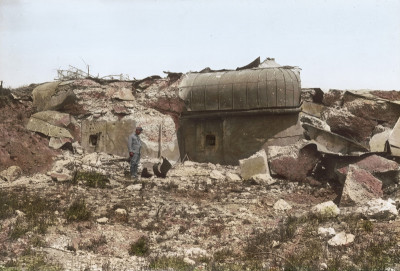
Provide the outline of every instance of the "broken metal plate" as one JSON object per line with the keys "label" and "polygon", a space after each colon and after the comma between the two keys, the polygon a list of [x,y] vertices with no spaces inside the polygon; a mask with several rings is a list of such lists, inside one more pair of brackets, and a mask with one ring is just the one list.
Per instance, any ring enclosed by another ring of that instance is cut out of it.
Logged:
{"label": "broken metal plate", "polygon": [[307,131],[307,133],[312,140],[316,142],[319,151],[329,153],[333,153],[339,155],[358,155],[362,153],[368,152],[368,149],[361,145],[356,142],[334,133],[320,129],[311,125],[307,124],[302,124],[303,128]]}

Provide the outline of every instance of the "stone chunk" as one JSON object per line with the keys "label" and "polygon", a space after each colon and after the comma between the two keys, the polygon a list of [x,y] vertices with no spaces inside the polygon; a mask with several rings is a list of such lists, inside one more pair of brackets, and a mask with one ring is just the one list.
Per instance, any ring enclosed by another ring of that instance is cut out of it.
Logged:
{"label": "stone chunk", "polygon": [[[391,171],[398,171],[399,169],[399,165],[394,161],[385,158],[374,154],[374,155],[367,156],[367,157],[355,163],[354,165],[361,169],[365,170],[372,174],[381,173],[385,173]],[[344,167],[337,170],[341,173],[346,174],[347,173],[348,167]]]}
{"label": "stone chunk", "polygon": [[350,165],[348,171],[344,185],[342,195],[341,194],[340,206],[352,206],[362,204],[372,199],[382,197],[383,194],[382,189],[382,182],[376,178],[369,172],[354,165]]}
{"label": "stone chunk", "polygon": [[53,181],[63,182],[72,180],[72,176],[71,176],[67,174],[53,172],[53,173],[50,174],[51,177]]}
{"label": "stone chunk", "polygon": [[357,209],[357,212],[363,214],[365,217],[375,219],[394,219],[398,216],[398,212],[396,208],[395,201],[391,200],[393,199],[384,200],[380,198],[378,199],[374,199],[369,201],[363,206]]}
{"label": "stone chunk", "polygon": [[268,165],[267,156],[265,150],[261,150],[250,157],[246,159],[239,160],[239,164],[242,178],[245,180],[247,180],[251,179],[254,175],[261,174],[269,174],[269,169]]}
{"label": "stone chunk", "polygon": [[220,171],[216,170],[212,170],[210,174],[210,176],[212,179],[221,180],[225,179],[225,177]]}
{"label": "stone chunk", "polygon": [[305,141],[287,146],[271,146],[268,148],[271,173],[277,175],[281,176],[291,181],[296,181],[301,182],[305,181],[319,160],[321,155],[317,150],[316,146],[312,144],[307,145]]}
{"label": "stone chunk", "polygon": [[283,199],[279,199],[274,205],[273,208],[277,211],[286,211],[292,209],[292,206],[284,200]]}
{"label": "stone chunk", "polygon": [[22,173],[22,169],[18,166],[11,166],[5,170],[1,171],[0,174],[0,178],[6,181],[12,182],[19,178],[20,177]]}
{"label": "stone chunk", "polygon": [[97,223],[101,224],[105,224],[108,223],[109,219],[107,217],[104,217],[97,219]]}
{"label": "stone chunk", "polygon": [[252,181],[253,179],[257,184],[262,185],[271,185],[275,183],[277,181],[268,174],[257,174],[252,177]]}
{"label": "stone chunk", "polygon": [[347,245],[353,242],[355,238],[356,237],[352,234],[347,234],[343,231],[342,231],[329,240],[328,243],[331,246],[342,246]]}
{"label": "stone chunk", "polygon": [[115,210],[115,213],[118,215],[124,215],[122,216],[127,215],[127,211],[126,210],[122,208],[119,208]]}
{"label": "stone chunk", "polygon": [[311,210],[311,213],[316,215],[320,217],[327,218],[337,217],[340,214],[340,210],[335,203],[332,202],[334,201],[329,201],[315,205]]}
{"label": "stone chunk", "polygon": [[232,182],[236,182],[241,181],[241,179],[239,175],[232,173],[228,172],[227,174],[226,172],[226,177],[228,181]]}
{"label": "stone chunk", "polygon": [[127,190],[132,191],[140,191],[142,188],[142,184],[133,184],[135,185],[130,185],[127,187],[126,188]]}
{"label": "stone chunk", "polygon": [[331,227],[328,228],[320,227],[318,229],[318,234],[323,237],[332,236],[336,235],[336,231]]}

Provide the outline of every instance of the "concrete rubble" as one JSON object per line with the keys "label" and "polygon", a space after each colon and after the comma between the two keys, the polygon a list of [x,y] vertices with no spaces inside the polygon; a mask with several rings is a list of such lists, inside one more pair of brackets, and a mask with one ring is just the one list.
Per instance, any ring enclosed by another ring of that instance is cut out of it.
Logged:
{"label": "concrete rubble", "polygon": [[[264,142],[258,152],[244,156],[235,164],[223,164],[191,161],[190,156],[182,157],[179,148],[179,119],[186,106],[178,96],[180,82],[184,74],[167,72],[168,78],[154,77],[131,81],[106,81],[87,79],[47,83],[37,86],[27,95],[17,94],[13,96],[16,108],[29,110],[18,129],[28,131],[31,141],[19,143],[12,140],[0,141],[0,184],[3,191],[28,191],[47,199],[56,199],[58,206],[55,225],[49,228],[44,238],[46,246],[40,249],[50,258],[60,260],[65,270],[121,270],[128,266],[147,268],[153,260],[161,255],[167,257],[181,257],[184,263],[194,268],[207,270],[199,259],[217,259],[229,250],[236,259],[253,250],[249,240],[255,242],[253,248],[265,245],[264,250],[288,257],[291,252],[301,250],[309,240],[302,239],[313,225],[304,223],[316,220],[319,224],[306,237],[322,243],[328,255],[341,246],[355,248],[367,243],[381,231],[388,235],[398,233],[399,223],[397,204],[400,200],[399,184],[400,130],[400,102],[377,91],[353,91],[304,89],[302,93],[302,112],[282,136],[284,140],[296,126],[296,141],[281,145],[273,140]],[[139,125],[144,128],[142,136],[144,146],[140,170],[147,169],[149,176],[130,181],[126,145],[127,136]],[[0,231],[0,251],[11,251],[5,256],[0,255],[0,266],[14,259],[30,241],[31,233],[15,240],[6,239],[17,217],[4,219]],[[63,213],[73,201],[83,197],[93,213],[89,221],[68,224]],[[72,182],[78,171],[101,173],[109,181],[104,189],[88,187],[81,180],[77,185]],[[151,248],[150,257],[129,256],[129,245],[142,237],[146,237]],[[170,161],[170,167],[163,177],[157,175],[152,165],[161,163],[162,156]],[[373,223],[373,232],[354,230],[351,220],[361,216],[364,220],[356,225],[368,228],[368,223]],[[276,257],[266,259],[262,266],[285,266],[285,260]],[[4,121],[0,127],[3,138],[12,138],[18,134],[5,126]],[[97,251],[89,251],[92,240],[103,240]],[[208,137],[208,145],[219,144],[215,138]],[[330,262],[331,258],[325,258],[316,267]],[[272,238],[259,243],[255,241],[266,236]],[[2,242],[7,242],[8,248],[2,246]],[[205,154],[208,146],[202,146]],[[20,153],[28,157],[25,161]],[[257,61],[251,65],[261,65]]]}

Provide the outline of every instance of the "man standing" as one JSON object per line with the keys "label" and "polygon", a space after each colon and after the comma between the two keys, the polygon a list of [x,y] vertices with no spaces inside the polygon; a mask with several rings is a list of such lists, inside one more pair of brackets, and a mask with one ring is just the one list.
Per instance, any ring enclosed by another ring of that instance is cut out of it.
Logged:
{"label": "man standing", "polygon": [[137,178],[137,172],[138,166],[140,159],[140,154],[142,142],[139,136],[143,130],[142,127],[136,127],[136,128],[135,132],[130,135],[129,138],[128,144],[130,160],[130,173],[132,178]]}

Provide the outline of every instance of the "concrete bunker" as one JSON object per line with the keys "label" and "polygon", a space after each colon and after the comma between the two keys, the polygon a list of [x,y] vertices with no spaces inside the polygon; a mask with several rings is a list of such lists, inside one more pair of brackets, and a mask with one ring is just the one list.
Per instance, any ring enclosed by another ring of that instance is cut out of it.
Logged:
{"label": "concrete bunker", "polygon": [[303,133],[299,121],[301,86],[299,68],[278,65],[271,58],[266,61],[254,68],[209,72],[189,73],[185,75],[179,87],[179,96],[185,103],[186,109],[182,114],[180,119],[179,140],[181,157],[187,156],[191,160],[201,162],[207,162],[238,165],[238,160],[245,158],[270,145],[281,145],[290,144],[302,137]]}

